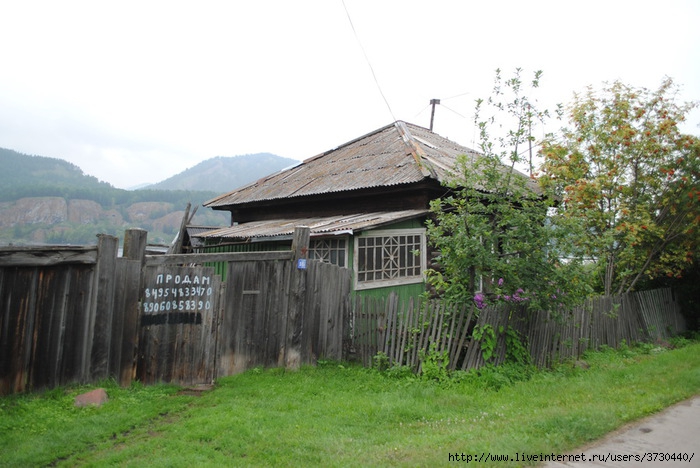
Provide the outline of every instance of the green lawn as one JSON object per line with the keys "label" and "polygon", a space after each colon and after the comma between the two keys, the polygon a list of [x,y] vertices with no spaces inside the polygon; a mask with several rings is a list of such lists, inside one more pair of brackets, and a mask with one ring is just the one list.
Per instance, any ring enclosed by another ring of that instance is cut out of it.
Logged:
{"label": "green lawn", "polygon": [[[388,375],[371,370],[332,362],[290,373],[278,369],[256,370],[218,380],[215,389],[198,396],[180,394],[175,386],[135,386],[125,389],[106,383],[110,401],[101,408],[73,408],[74,396],[93,387],[59,389],[36,395],[11,396],[0,399],[0,466],[31,466],[52,464],[64,466],[433,466],[450,465],[449,454],[503,454],[515,458],[517,454],[562,453],[580,447],[627,422],[647,415],[700,392],[700,343],[692,343],[679,349],[667,350],[648,346],[586,355],[589,370],[566,364],[547,372],[508,368],[484,371],[481,376],[462,374],[442,383],[424,381],[396,371]],[[523,463],[503,462],[499,466],[519,466]]]}

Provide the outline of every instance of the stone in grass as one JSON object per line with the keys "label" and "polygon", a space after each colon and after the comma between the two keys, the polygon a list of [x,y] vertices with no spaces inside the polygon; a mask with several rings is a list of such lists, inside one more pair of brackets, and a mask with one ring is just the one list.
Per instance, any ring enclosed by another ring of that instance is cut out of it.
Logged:
{"label": "stone in grass", "polygon": [[77,407],[94,406],[99,407],[109,400],[106,392],[104,388],[99,388],[89,392],[79,395],[75,397],[75,406]]}
{"label": "stone in grass", "polygon": [[574,367],[577,368],[585,370],[587,370],[590,368],[590,364],[583,360],[576,360],[574,363]]}

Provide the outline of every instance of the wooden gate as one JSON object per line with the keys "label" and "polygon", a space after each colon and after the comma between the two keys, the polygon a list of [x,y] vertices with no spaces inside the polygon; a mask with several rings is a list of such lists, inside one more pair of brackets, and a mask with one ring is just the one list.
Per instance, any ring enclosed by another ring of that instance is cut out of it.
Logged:
{"label": "wooden gate", "polygon": [[200,266],[161,265],[144,267],[140,317],[139,346],[136,375],[137,379],[147,384],[159,381],[174,382],[184,385],[212,382],[215,377],[216,347],[216,335],[220,314],[221,280],[212,268]]}
{"label": "wooden gate", "polygon": [[[251,368],[283,366],[292,370],[304,364],[314,364],[318,358],[342,360],[344,321],[348,314],[351,281],[348,269],[304,260],[308,250],[309,228],[297,228],[291,251],[168,255],[146,257],[143,278],[140,318],[140,330],[136,377],[144,383],[171,382],[186,385],[212,382],[214,378],[241,372]],[[214,268],[202,265],[226,262],[226,282],[222,283]]]}
{"label": "wooden gate", "polygon": [[297,269],[295,261],[283,260],[231,261],[228,266],[226,292],[219,333],[217,374],[221,376],[228,375],[256,367],[279,367],[295,368],[303,364],[313,364],[320,358],[342,360],[346,327],[345,321],[349,315],[351,284],[349,270],[337,266],[318,262],[307,262],[304,269]]}

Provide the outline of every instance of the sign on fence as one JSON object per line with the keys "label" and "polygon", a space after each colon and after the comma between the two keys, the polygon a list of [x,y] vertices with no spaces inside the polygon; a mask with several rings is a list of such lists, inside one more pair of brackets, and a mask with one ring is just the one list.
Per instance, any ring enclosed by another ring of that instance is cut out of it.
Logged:
{"label": "sign on fence", "polygon": [[144,280],[144,288],[142,304],[142,325],[158,325],[187,323],[202,324],[202,313],[210,312],[213,308],[215,293],[212,283],[213,267],[201,272],[202,267],[161,267],[159,268],[149,268],[147,276]]}
{"label": "sign on fence", "polygon": [[137,378],[146,384],[161,381],[176,382],[182,384],[209,383],[215,376],[215,350],[221,283],[220,278],[211,267],[197,266],[161,265],[145,267],[142,289],[139,352],[137,367]]}

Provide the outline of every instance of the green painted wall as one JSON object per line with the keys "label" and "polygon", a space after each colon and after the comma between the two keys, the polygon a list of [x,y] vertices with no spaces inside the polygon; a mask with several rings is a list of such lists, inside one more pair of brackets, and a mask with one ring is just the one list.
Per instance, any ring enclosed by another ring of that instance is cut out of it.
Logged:
{"label": "green painted wall", "polygon": [[354,296],[360,298],[368,297],[380,299],[388,297],[390,293],[395,292],[399,298],[399,303],[406,302],[411,298],[416,299],[424,293],[426,289],[424,283],[417,283],[406,285],[384,287],[354,291]]}
{"label": "green painted wall", "polygon": [[[291,239],[286,241],[270,242],[261,242],[240,244],[207,246],[197,249],[200,253],[240,252],[282,251],[291,249]],[[365,289],[353,292],[355,296],[381,298],[387,297],[391,292],[395,292],[399,295],[400,301],[408,300],[411,296],[415,298],[421,295],[425,290],[425,284],[421,282],[412,284]],[[423,219],[413,219],[381,227],[377,230],[406,229],[424,228]],[[354,238],[351,236],[347,236],[347,251],[348,264],[352,270],[354,264]],[[207,266],[214,266],[217,274],[221,275],[223,282],[226,278],[226,262],[219,262]]]}

